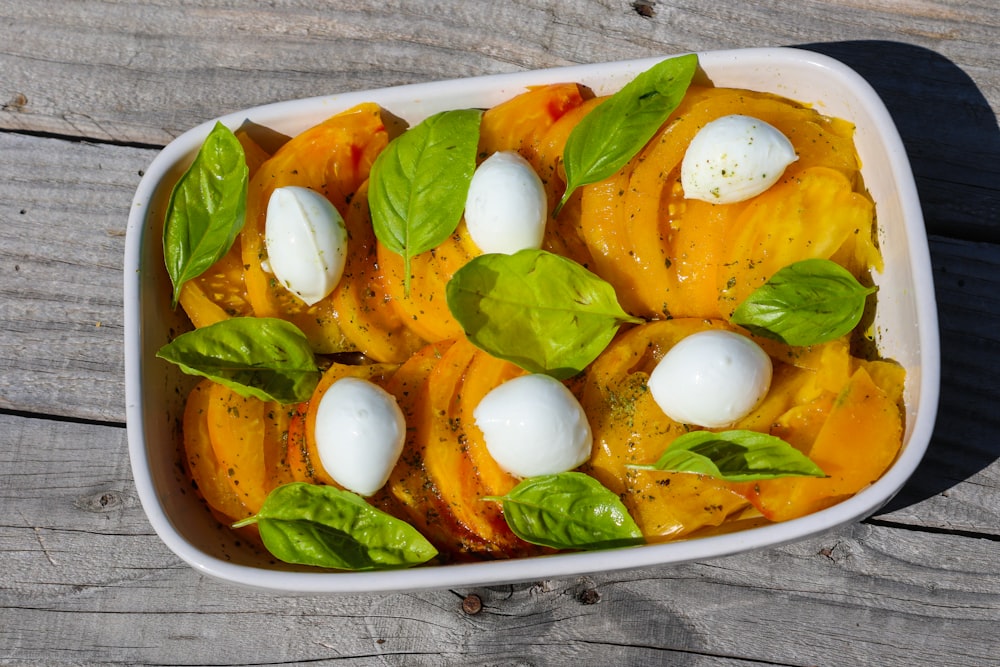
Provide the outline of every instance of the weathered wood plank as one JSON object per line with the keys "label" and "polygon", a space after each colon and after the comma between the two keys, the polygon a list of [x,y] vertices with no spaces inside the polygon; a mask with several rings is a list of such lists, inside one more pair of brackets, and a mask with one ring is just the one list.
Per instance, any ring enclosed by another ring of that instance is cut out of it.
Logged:
{"label": "weathered wood plank", "polygon": [[134,190],[155,151],[0,133],[0,284],[0,408],[123,422],[124,410],[122,276],[124,232]]}
{"label": "weathered wood plank", "polygon": [[935,286],[939,311],[942,363],[941,400],[933,439],[925,459],[902,492],[886,509],[888,520],[953,530],[981,530],[995,536],[1000,535],[1000,500],[993,494],[1000,485],[999,446],[995,435],[1000,427],[1000,417],[995,408],[1000,397],[1000,354],[1000,297],[997,292],[997,245],[975,244],[934,237],[932,241]]}
{"label": "weathered wood plank", "polygon": [[[943,57],[965,65],[997,109],[1000,92],[988,54],[995,38],[997,7],[988,0],[859,4],[845,0],[788,7],[786,3],[744,2],[701,3],[694,0],[653,4],[652,16],[644,16],[628,2],[608,3],[591,0],[571,0],[553,4],[519,1],[496,3],[480,0],[459,3],[311,1],[250,6],[229,0],[187,6],[180,3],[134,4],[122,0],[33,3],[4,0],[0,5],[5,41],[0,98],[5,104],[0,126],[111,140],[163,143],[191,125],[216,115],[258,103],[395,84],[581,62],[592,62],[681,51],[784,44],[849,42],[860,60],[884,54],[874,40],[898,41],[901,34],[912,44],[938,50]],[[97,89],[111,97],[94,96]]]}

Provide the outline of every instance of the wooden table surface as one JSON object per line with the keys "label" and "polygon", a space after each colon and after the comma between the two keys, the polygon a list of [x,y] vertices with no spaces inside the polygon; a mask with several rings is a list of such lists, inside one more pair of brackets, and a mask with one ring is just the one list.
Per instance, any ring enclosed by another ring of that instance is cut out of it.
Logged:
{"label": "wooden table surface", "polygon": [[[0,0],[0,664],[255,665],[265,664],[436,665],[1000,665],[1000,334],[1000,5],[994,0],[665,0],[368,1],[272,0],[255,4],[228,0]],[[940,317],[943,381],[937,425],[925,461],[891,504],[866,521],[788,546],[688,564],[511,585],[379,595],[289,596],[252,592],[204,578],[173,555],[154,534],[137,499],[126,448],[123,355],[122,265],[126,219],[140,175],[162,146],[191,126],[224,113],[267,102],[421,81],[702,50],[755,46],[802,46],[838,58],[861,73],[880,93],[896,121],[910,157],[926,218]],[[472,593],[483,602],[478,614],[463,611],[463,600]]]}

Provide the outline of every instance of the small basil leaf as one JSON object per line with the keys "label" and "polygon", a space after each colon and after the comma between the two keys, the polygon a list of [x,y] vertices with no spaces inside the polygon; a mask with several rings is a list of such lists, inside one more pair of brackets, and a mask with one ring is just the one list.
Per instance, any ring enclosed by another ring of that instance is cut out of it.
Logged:
{"label": "small basil leaf", "polygon": [[689,54],[662,61],[639,75],[583,118],[571,132],[564,147],[563,160],[567,182],[566,191],[556,210],[556,215],[577,187],[599,181],[612,175],[629,161],[653,136],[683,99],[698,66],[697,54]]}
{"label": "small basil leaf", "polygon": [[455,231],[463,213],[470,181],[475,170],[482,111],[466,109],[442,112],[429,117],[393,140],[379,155],[372,165],[368,195],[375,235],[381,243],[404,258],[404,283],[408,294],[410,275],[410,258],[433,248]]}
{"label": "small basil leaf", "polygon": [[733,482],[751,481],[790,476],[825,477],[824,472],[805,455],[780,438],[763,433],[746,430],[732,430],[723,432],[697,431],[687,433],[675,439],[656,463],[647,466],[635,465],[629,467],[678,472],[688,472],[702,474]]}
{"label": "small basil leaf", "polygon": [[531,372],[545,373],[562,380],[577,374],[599,355],[611,340],[622,323],[643,321],[627,314],[621,307],[612,286],[573,261],[543,250],[526,249],[513,254],[486,254],[474,258],[456,272],[446,287],[448,307],[472,343],[496,357],[510,361]]}
{"label": "small basil leaf", "polygon": [[270,493],[257,514],[234,524],[234,528],[256,523],[264,544],[270,553],[284,562],[344,570],[375,570],[405,567],[424,563],[437,555],[437,550],[412,526],[370,505],[359,495],[333,487],[294,482],[277,487]]}
{"label": "small basil leaf", "polygon": [[637,544],[644,541],[640,530],[617,495],[588,475],[576,471],[528,478],[521,482],[505,496],[486,498],[501,501],[506,522],[517,536],[530,543],[561,549],[594,549]]}
{"label": "small basil leaf", "polygon": [[231,130],[217,122],[201,147],[194,161],[173,188],[168,205],[163,234],[163,249],[166,267],[173,285],[172,306],[176,307],[183,284],[202,273],[228,252],[244,223],[249,172],[242,146]]}
{"label": "small basil leaf", "polygon": [[833,261],[825,259],[807,259],[792,264],[776,272],[767,283],[752,293],[733,313],[732,322],[746,328],[755,334],[781,341],[794,346],[813,345],[833,340],[850,332],[858,323],[863,315],[867,296],[875,291],[875,287],[866,288],[857,281],[851,273]]}
{"label": "small basil leaf", "polygon": [[231,388],[242,396],[276,401],[287,404],[308,400],[317,384],[320,374],[312,351],[303,333],[290,322],[275,318],[235,317],[181,334],[157,352],[157,356],[178,365],[184,373],[205,377]]}

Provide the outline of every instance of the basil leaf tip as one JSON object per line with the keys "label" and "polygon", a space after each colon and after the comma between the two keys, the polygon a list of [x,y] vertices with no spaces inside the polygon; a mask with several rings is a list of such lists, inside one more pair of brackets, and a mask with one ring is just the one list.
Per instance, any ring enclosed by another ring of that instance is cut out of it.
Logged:
{"label": "basil leaf tip", "polygon": [[730,430],[721,432],[705,431],[695,431],[687,433],[673,440],[658,460],[652,465],[629,465],[630,468],[701,474],[732,482],[744,482],[791,476],[826,477],[825,473],[807,456],[782,439],[772,435],[748,430]]}
{"label": "basil leaf tip", "polygon": [[511,362],[531,372],[548,374],[561,380],[579,373],[603,351],[622,324],[643,322],[623,310],[611,285],[572,260],[543,250],[527,249],[513,254],[486,254],[474,258],[457,271],[446,286],[446,298],[451,313],[463,328],[470,342],[493,355]]}
{"label": "basil leaf tip", "polygon": [[815,258],[796,262],[781,269],[737,307],[730,321],[758,335],[796,346],[816,345],[836,339],[852,331],[859,323],[864,313],[867,297],[876,291],[877,287],[865,287],[846,269],[832,260]]}
{"label": "basil leaf tip", "polygon": [[482,111],[473,108],[440,112],[431,116],[391,141],[375,160],[370,173],[368,197],[375,235],[384,246],[404,258],[404,294],[409,294],[411,258],[440,244],[457,228],[464,210],[469,185],[476,166]]}
{"label": "basil leaf tip", "polygon": [[234,133],[217,121],[192,163],[175,185],[169,198],[163,232],[163,249],[165,265],[173,286],[172,307],[176,307],[184,283],[200,275],[228,252],[244,223],[247,195],[249,170],[242,145]]}
{"label": "basil leaf tip", "polygon": [[156,356],[177,365],[184,373],[206,377],[230,388],[242,396],[288,404],[308,400],[317,384],[320,374],[312,351],[304,334],[292,323],[277,318],[235,317],[184,333],[159,349]]}
{"label": "basil leaf tip", "polygon": [[553,212],[556,216],[577,187],[602,180],[616,172],[641,150],[682,101],[698,67],[697,54],[687,54],[662,61],[640,74],[585,116],[571,132],[564,147],[563,160],[567,182],[566,191]]}
{"label": "basil leaf tip", "polygon": [[273,556],[288,563],[355,571],[380,570],[407,567],[427,562],[438,554],[436,548],[411,525],[368,504],[361,496],[335,487],[293,482],[278,487],[270,492],[257,514],[233,524],[234,529],[256,523],[264,545]]}
{"label": "basil leaf tip", "polygon": [[505,496],[488,498],[502,502],[504,517],[511,530],[521,539],[531,543],[558,549],[591,550],[640,544],[645,541],[640,530],[617,495],[605,487],[596,479],[583,473],[573,471],[528,478],[522,481]]}

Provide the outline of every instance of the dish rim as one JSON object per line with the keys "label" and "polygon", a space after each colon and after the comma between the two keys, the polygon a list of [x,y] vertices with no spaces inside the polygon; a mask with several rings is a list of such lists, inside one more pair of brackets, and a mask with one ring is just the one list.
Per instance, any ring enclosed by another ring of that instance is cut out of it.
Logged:
{"label": "dish rim", "polygon": [[355,103],[407,96],[429,115],[438,109],[462,107],[472,91],[488,87],[503,96],[511,88],[556,81],[618,78],[623,82],[669,55],[412,84],[334,95],[324,95],[257,106],[200,123],[171,141],[151,162],[138,185],[127,224],[124,269],[126,420],[129,453],[137,493],[152,527],[167,547],[196,571],[216,579],[265,591],[316,593],[383,592],[508,583],[694,561],[782,545],[816,535],[872,514],[896,495],[921,462],[929,444],[936,417],[940,378],[940,359],[937,318],[926,233],[910,165],[895,124],[875,90],[857,72],[829,56],[791,46],[696,52],[706,70],[735,63],[775,67],[786,65],[810,67],[845,84],[874,121],[893,175],[902,211],[917,319],[916,326],[920,365],[917,406],[902,453],[880,479],[856,495],[829,508],[797,519],[716,536],[608,550],[370,572],[284,571],[232,563],[195,547],[176,528],[155,488],[145,434],[142,307],[140,303],[143,243],[149,233],[147,207],[165,175],[198,146],[216,121],[235,128],[247,118],[302,118],[302,109],[314,110],[319,120]]}

